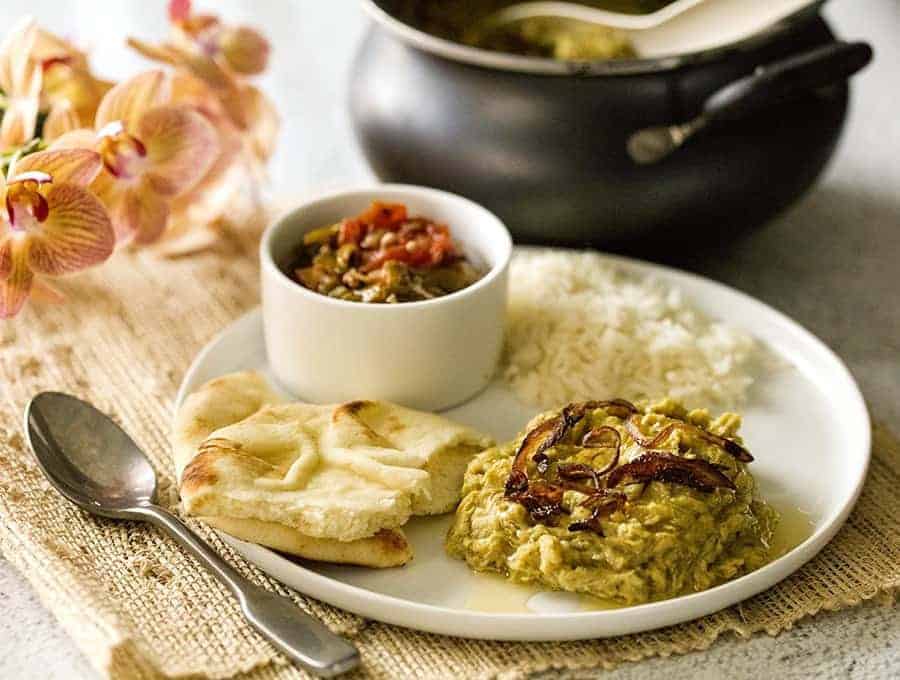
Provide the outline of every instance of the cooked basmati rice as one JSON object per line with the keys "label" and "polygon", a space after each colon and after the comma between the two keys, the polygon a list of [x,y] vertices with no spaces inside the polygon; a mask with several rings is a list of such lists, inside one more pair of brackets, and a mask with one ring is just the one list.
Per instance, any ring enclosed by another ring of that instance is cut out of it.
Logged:
{"label": "cooked basmati rice", "polygon": [[507,323],[504,375],[522,400],[552,409],[570,401],[619,397],[634,399],[670,396],[690,406],[734,407],[742,402],[752,381],[750,366],[757,344],[748,334],[706,318],[684,300],[680,291],[655,280],[630,275],[593,253],[568,253],[557,251],[526,251],[517,253],[511,265],[510,306]]}

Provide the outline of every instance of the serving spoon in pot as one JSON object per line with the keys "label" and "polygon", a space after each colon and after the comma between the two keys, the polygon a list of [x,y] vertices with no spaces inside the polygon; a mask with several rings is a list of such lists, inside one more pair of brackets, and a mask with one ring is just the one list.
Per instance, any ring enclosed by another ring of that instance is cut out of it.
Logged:
{"label": "serving spoon in pot", "polygon": [[511,4],[492,13],[479,22],[485,27],[498,28],[504,25],[534,18],[559,18],[590,23],[612,28],[635,30],[644,30],[661,25],[698,4],[704,0],[676,0],[652,12],[640,14],[610,11],[578,3],[556,0],[558,1],[534,1]]}
{"label": "serving spoon in pot", "polygon": [[155,473],[146,457],[129,435],[107,416],[89,404],[70,395],[54,392],[43,392],[34,397],[25,410],[25,429],[29,443],[48,479],[65,498],[91,513],[109,518],[147,522],[170,535],[233,593],[248,621],[280,651],[309,672],[322,677],[331,677],[356,668],[360,662],[357,649],[286,599],[255,585],[243,577],[173,514],[155,503],[157,482]]}

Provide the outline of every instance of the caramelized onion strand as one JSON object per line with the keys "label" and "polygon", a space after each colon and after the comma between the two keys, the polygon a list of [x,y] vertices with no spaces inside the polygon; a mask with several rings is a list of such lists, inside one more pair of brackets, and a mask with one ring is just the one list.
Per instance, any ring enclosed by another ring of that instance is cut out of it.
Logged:
{"label": "caramelized onion strand", "polygon": [[[614,448],[614,454],[609,463],[601,469],[595,472],[599,478],[608,473],[617,466],[619,458],[621,446],[621,436],[616,429],[608,426],[603,426],[598,428],[594,428],[584,435],[581,444],[590,448]],[[613,437],[613,444],[602,445],[602,439],[605,437]],[[597,488],[600,486],[598,481]]]}
{"label": "caramelized onion strand", "polygon": [[739,461],[748,463],[754,460],[753,456],[742,446],[733,440],[716,435],[701,427],[679,419],[667,425],[655,435],[649,438],[645,436],[632,415],[625,422],[625,427],[637,444],[646,449],[655,449],[670,436],[673,431],[680,429],[693,434],[718,447]]}
{"label": "caramelized onion strand", "polygon": [[710,492],[718,488],[736,489],[734,483],[715,466],[702,459],[692,459],[684,458],[660,451],[650,451],[623,465],[612,471],[607,478],[607,485],[612,488],[619,485],[651,481],[660,481],[681,484],[705,492]]}

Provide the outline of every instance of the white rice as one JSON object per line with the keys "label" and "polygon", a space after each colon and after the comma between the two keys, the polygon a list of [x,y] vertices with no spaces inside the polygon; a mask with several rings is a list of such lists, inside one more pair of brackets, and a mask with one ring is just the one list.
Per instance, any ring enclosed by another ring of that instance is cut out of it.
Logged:
{"label": "white rice", "polygon": [[537,252],[517,252],[511,265],[510,308],[508,313],[504,374],[521,400],[552,409],[570,401],[619,397],[630,399],[673,397],[692,407],[734,407],[742,403],[753,380],[749,371],[756,351],[756,342],[746,333],[708,319],[684,300],[680,291],[658,281],[630,276],[593,253]]}

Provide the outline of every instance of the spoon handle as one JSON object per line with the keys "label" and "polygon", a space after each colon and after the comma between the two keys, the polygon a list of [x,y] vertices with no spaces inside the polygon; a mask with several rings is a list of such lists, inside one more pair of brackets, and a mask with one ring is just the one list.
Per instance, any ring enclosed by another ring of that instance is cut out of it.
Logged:
{"label": "spoon handle", "polygon": [[159,506],[149,505],[136,509],[137,513],[157,527],[167,532],[192,554],[236,596],[248,621],[278,649],[309,672],[321,677],[331,677],[355,668],[359,663],[359,654],[354,646],[329,630],[321,623],[301,610],[288,600],[253,584],[238,573],[176,516]]}
{"label": "spoon handle", "polygon": [[849,42],[836,41],[760,67],[752,74],[731,83],[714,93],[704,104],[703,114],[708,119],[719,122],[738,120],[769,106],[801,95],[807,92],[845,80],[867,65],[872,59],[873,51],[870,45],[864,42]]}

